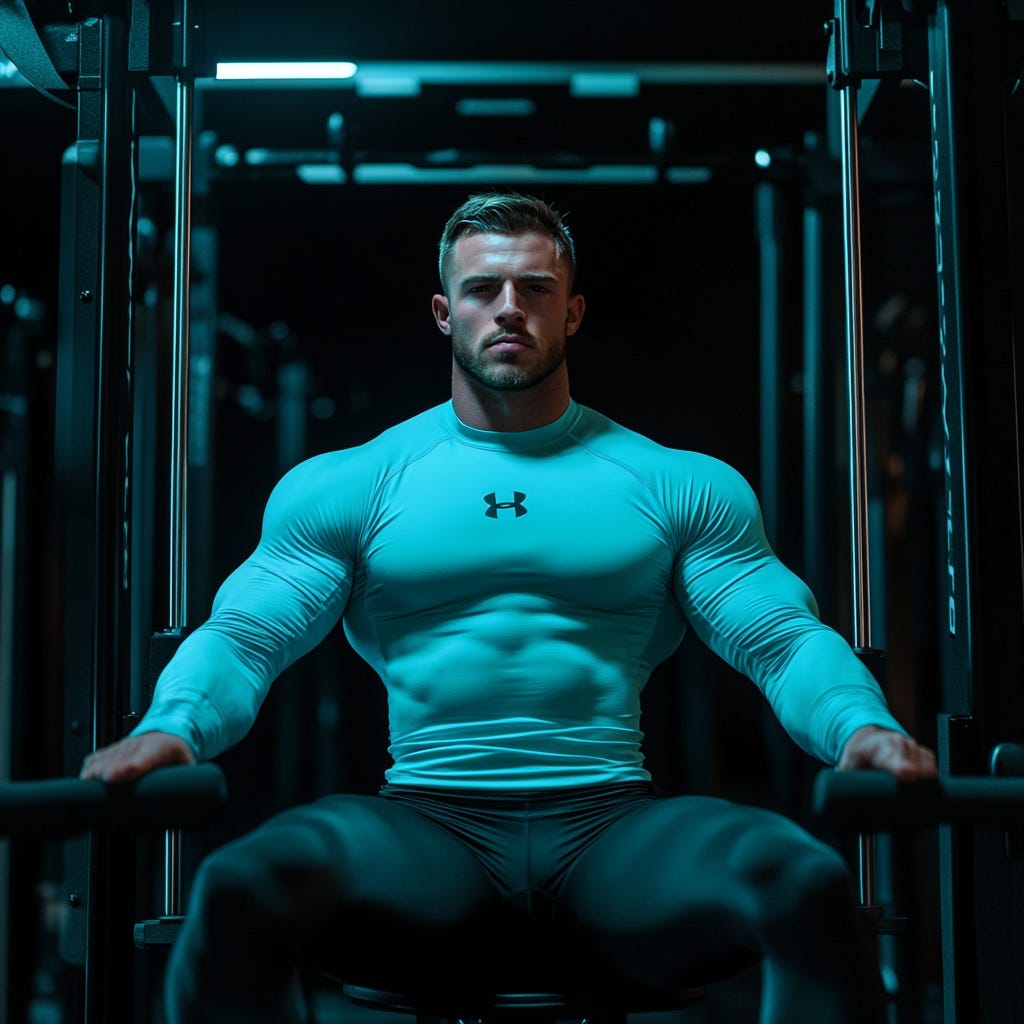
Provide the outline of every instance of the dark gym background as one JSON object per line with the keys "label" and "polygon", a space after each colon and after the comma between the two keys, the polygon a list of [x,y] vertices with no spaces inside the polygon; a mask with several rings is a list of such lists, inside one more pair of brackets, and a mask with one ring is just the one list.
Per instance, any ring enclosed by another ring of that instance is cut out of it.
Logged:
{"label": "dark gym background", "polygon": [[[482,185],[307,185],[288,167],[231,165],[230,150],[324,150],[331,114],[344,114],[347,147],[376,159],[450,150],[487,154],[490,162],[651,162],[651,119],[674,126],[670,163],[712,170],[705,184],[595,185],[493,181],[541,195],[566,212],[580,251],[579,287],[589,300],[584,326],[569,348],[575,398],[668,445],[705,451],[735,465],[764,497],[770,537],[786,562],[812,582],[827,621],[849,636],[842,366],[841,243],[822,28],[832,2],[676,4],[646,0],[620,5],[525,2],[499,9],[454,3],[293,3],[208,4],[207,59],[286,59],[679,62],[822,69],[821,81],[776,85],[767,73],[746,84],[645,88],[634,98],[574,99],[539,90],[533,117],[469,119],[454,114],[458,98],[530,92],[440,85],[417,98],[366,98],[342,88],[205,89],[200,92],[198,158],[210,172],[199,185],[197,266],[215,302],[211,445],[196,491],[204,504],[192,523],[191,626],[202,620],[217,584],[256,543],[263,502],[277,478],[299,457],[368,440],[383,428],[448,397],[450,356],[430,317],[438,233],[451,208]],[[933,226],[927,93],[907,82],[879,96],[864,119],[864,228],[873,509],[887,545],[877,552],[880,602],[876,641],[891,657],[890,699],[900,720],[931,745],[938,702],[938,510],[941,500],[941,454],[937,412]],[[74,112],[0,74],[0,444],[18,448],[28,467],[29,508],[16,539],[30,566],[17,580],[18,658],[8,756],[11,778],[39,778],[67,773],[59,635],[60,560],[53,541],[52,461],[62,153],[75,139]],[[228,816],[188,847],[192,859],[286,805],[338,788],[373,792],[386,765],[383,688],[350,652],[340,630],[279,681],[250,737],[221,759],[233,795]],[[653,677],[644,702],[649,766],[667,792],[708,792],[782,809],[810,826],[806,795],[816,766],[784,737],[755,690],[690,639]],[[23,844],[9,854],[9,939],[13,1023],[71,1021],[75,975],[57,955],[64,907],[58,844]],[[907,994],[923,1021],[937,1019],[933,836],[910,841],[889,890],[912,924],[898,944]],[[169,333],[169,189],[157,183],[144,188],[139,258],[161,344]],[[829,346],[820,437],[804,430],[804,335],[813,316]],[[163,465],[153,465],[151,632],[164,625]],[[766,264],[780,273],[775,362],[764,363]],[[803,457],[815,445],[826,448],[821,493],[804,493]],[[805,211],[819,210],[825,232],[822,256],[804,254]],[[774,445],[764,445],[766,378],[775,386]],[[822,273],[816,305],[804,304],[808,263]],[[687,1016],[711,1021],[729,1003],[712,1002]],[[749,977],[731,998],[749,1010]]]}

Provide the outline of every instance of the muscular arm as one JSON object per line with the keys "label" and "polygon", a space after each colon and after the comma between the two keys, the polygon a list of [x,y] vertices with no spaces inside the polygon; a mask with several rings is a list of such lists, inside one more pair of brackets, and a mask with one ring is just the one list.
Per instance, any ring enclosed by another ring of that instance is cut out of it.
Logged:
{"label": "muscular arm", "polygon": [[159,679],[149,711],[128,739],[96,753],[83,768],[83,776],[124,782],[160,765],[213,757],[242,738],[250,728],[273,680],[289,665],[323,639],[343,613],[352,574],[342,525],[333,518],[331,502],[323,500],[322,460],[310,460],[289,473],[275,489],[267,505],[260,542],[252,555],[227,579],[218,592],[210,618],[184,642]]}
{"label": "muscular arm", "polygon": [[[879,686],[837,633],[820,622],[813,597],[805,585],[779,562],[765,540],[757,503],[748,485],[733,471],[716,463],[713,477],[685,539],[677,570],[677,599],[695,630],[714,651],[760,686],[785,729],[800,746],[828,764],[836,764],[853,737],[868,726],[912,743],[889,711]],[[874,767],[851,756],[847,767]]]}

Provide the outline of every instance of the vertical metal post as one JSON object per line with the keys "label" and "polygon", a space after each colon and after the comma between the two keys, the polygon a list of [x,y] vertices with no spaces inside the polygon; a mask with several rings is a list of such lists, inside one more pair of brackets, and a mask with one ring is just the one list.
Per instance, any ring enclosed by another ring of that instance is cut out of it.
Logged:
{"label": "vertical metal post", "polygon": [[780,334],[781,276],[780,242],[777,229],[778,199],[777,186],[763,181],[755,187],[758,241],[760,252],[760,464],[759,491],[766,531],[773,544],[778,542],[781,522],[780,491],[782,441],[780,388],[782,345]]}
{"label": "vertical metal post", "polygon": [[183,629],[186,624],[186,591],[187,477],[189,341],[192,147],[194,84],[190,74],[191,50],[189,21],[191,17],[190,0],[184,0],[182,14],[182,70],[176,80],[176,118],[174,208],[175,212],[172,347],[170,523],[169,624],[170,629]]}
{"label": "vertical metal post", "polygon": [[[132,363],[129,283],[132,251],[133,132],[129,63],[128,10],[115,8],[78,22],[79,56],[77,142],[65,156],[62,201],[61,288],[54,431],[55,485],[60,511],[64,684],[65,770],[76,773],[85,753],[120,738],[123,695],[127,692],[128,602],[131,567],[126,554],[130,540]],[[97,835],[64,843],[64,896],[68,912],[61,931],[60,956],[83,972],[84,987],[66,989],[68,1019],[115,1024],[130,1018],[133,988],[130,950],[115,939],[131,916],[135,846],[117,837]]]}
{"label": "vertical metal post", "polygon": [[[10,781],[12,768],[11,745],[13,726],[15,679],[15,632],[18,621],[16,610],[16,569],[20,572],[17,539],[18,497],[18,474],[14,468],[0,467],[0,590],[0,780]],[[0,980],[6,992],[11,992],[16,984],[9,970],[12,932],[10,914],[0,915]],[[0,845],[0,891],[5,901],[14,896],[11,890],[11,857],[8,842]],[[8,1003],[6,994],[0,996],[0,1019],[13,1010],[13,1003]]]}
{"label": "vertical metal post", "polygon": [[[1019,352],[1024,329],[1015,300],[1020,291],[1019,233],[1013,219],[1020,212],[1019,113],[1007,86],[1006,69],[1019,66],[1020,6],[992,0],[939,0],[929,20],[930,87],[941,417],[944,464],[943,511],[945,540],[942,692],[938,755],[940,772],[956,775],[984,771],[985,752],[997,744],[1024,739],[1024,593],[1022,497],[1024,430]],[[984,1020],[987,1024],[1020,1024],[1024,1019],[1024,970],[1019,905],[1024,886],[1024,861],[1007,856],[1003,835],[993,830],[944,828],[939,835],[941,886],[944,1021]]]}
{"label": "vertical metal post", "polygon": [[859,187],[859,158],[856,84],[851,83],[840,92],[840,115],[846,304],[846,342],[848,397],[851,528],[851,570],[853,637],[855,647],[871,648],[870,560],[866,444],[865,430],[866,408],[863,367],[864,356]]}
{"label": "vertical metal post", "polygon": [[[846,340],[849,434],[852,628],[854,647],[862,652],[872,648],[871,620],[867,458],[865,429],[866,417],[860,224],[857,83],[851,80],[840,92],[840,121],[846,305]],[[876,852],[874,835],[860,835],[858,846],[860,900],[863,906],[874,906],[876,901]]]}
{"label": "vertical metal post", "polygon": [[808,158],[816,176],[804,215],[803,236],[803,320],[803,576],[817,596],[823,620],[837,622],[841,611],[834,554],[840,544],[838,508],[846,500],[836,485],[835,453],[837,428],[834,391],[837,365],[843,360],[839,338],[842,334],[842,251],[840,197],[833,194],[832,168],[821,159],[827,141],[824,137],[809,139]]}
{"label": "vertical metal post", "polygon": [[[192,23],[192,0],[183,0],[181,12],[181,67],[176,79],[176,113],[174,208],[174,253],[170,457],[171,467],[170,500],[169,630],[181,632],[185,627],[187,615],[187,485],[190,280],[192,148],[194,99]],[[181,835],[175,830],[165,833],[165,916],[178,916],[182,911]]]}

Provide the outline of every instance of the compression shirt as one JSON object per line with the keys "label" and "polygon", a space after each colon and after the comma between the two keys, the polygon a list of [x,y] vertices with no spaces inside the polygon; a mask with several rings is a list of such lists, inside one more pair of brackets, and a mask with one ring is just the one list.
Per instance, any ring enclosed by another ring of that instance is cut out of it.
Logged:
{"label": "compression shirt", "polygon": [[688,622],[715,652],[758,684],[791,737],[808,752],[832,764],[854,730],[869,724],[899,730],[877,684],[838,634],[820,622],[809,589],[777,560],[765,540],[756,498],[738,472],[705,455],[665,448],[572,401],[556,422],[525,432],[486,432],[460,422],[450,401],[393,427],[363,446],[313,457],[288,473],[270,495],[257,550],[220,587],[210,619],[186,639],[159,679],[151,708],[134,732],[162,730],[185,738],[200,758],[213,757],[246,734],[274,678],[342,621],[348,640],[381,677],[388,691],[392,783],[470,788],[539,788],[649,779],[641,754],[640,693],[651,671],[679,645]]}

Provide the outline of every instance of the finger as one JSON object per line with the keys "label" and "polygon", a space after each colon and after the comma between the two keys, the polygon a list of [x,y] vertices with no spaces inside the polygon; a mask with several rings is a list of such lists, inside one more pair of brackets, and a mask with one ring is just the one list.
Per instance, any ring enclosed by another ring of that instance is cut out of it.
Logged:
{"label": "finger", "polygon": [[129,781],[144,773],[137,760],[124,752],[114,752],[109,747],[88,757],[79,776],[84,780],[98,780],[108,782],[120,782]]}
{"label": "finger", "polygon": [[103,747],[86,756],[83,762],[83,767],[80,773],[80,778],[88,780],[93,779],[105,779],[112,765],[116,764],[119,758],[123,758],[129,748],[124,740],[117,743]]}
{"label": "finger", "polygon": [[156,768],[167,765],[188,763],[193,759],[177,745],[157,744],[140,742],[127,748],[118,756],[109,762],[102,775],[103,780],[113,784],[131,782],[147,774]]}
{"label": "finger", "polygon": [[905,739],[902,742],[882,748],[876,763],[878,767],[890,772],[902,781],[909,781],[936,776],[937,766],[933,752],[911,740]]}
{"label": "finger", "polygon": [[937,777],[938,772],[936,759],[934,754],[930,749],[920,746],[916,746],[904,754],[894,773],[902,780],[914,780]]}
{"label": "finger", "polygon": [[889,732],[880,732],[860,737],[856,742],[849,743],[838,766],[839,770],[881,770],[889,772],[904,781],[937,776],[937,767],[934,753],[911,738]]}
{"label": "finger", "polygon": [[838,766],[839,770],[847,771],[869,769],[876,766],[877,760],[877,755],[874,748],[866,745],[852,747],[848,746],[844,753]]}
{"label": "finger", "polygon": [[111,783],[124,783],[132,781],[163,765],[193,763],[195,758],[185,743],[160,736],[148,735],[127,738],[87,756],[80,774],[81,779],[97,779]]}
{"label": "finger", "polygon": [[101,777],[107,782],[113,784],[130,782],[144,775],[155,766],[150,759],[135,754],[131,754],[114,761],[106,768]]}
{"label": "finger", "polygon": [[105,750],[102,749],[89,754],[84,758],[82,767],[79,774],[79,779],[86,780],[99,778],[102,771]]}

